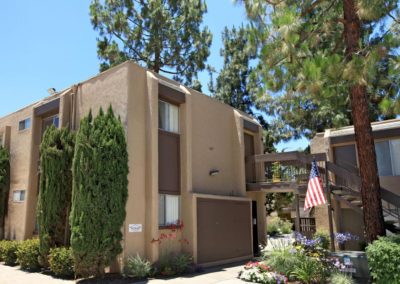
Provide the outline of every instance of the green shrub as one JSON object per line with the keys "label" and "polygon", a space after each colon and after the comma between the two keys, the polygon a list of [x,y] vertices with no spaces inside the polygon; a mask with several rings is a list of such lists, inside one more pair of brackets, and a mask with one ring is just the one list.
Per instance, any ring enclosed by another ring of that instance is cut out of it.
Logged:
{"label": "green shrub", "polygon": [[7,266],[8,265],[16,265],[17,261],[17,257],[16,253],[20,242],[16,241],[3,241],[1,247],[1,258]]}
{"label": "green shrub", "polygon": [[375,283],[400,283],[400,237],[398,234],[397,236],[381,237],[375,241],[371,244],[367,246],[366,250],[368,261],[369,266],[372,278],[374,279]]}
{"label": "green shrub", "polygon": [[308,284],[315,283],[325,283],[326,278],[329,276],[329,271],[319,259],[310,257],[304,257],[299,265],[295,266],[291,276],[302,283]]}
{"label": "green shrub", "polygon": [[26,240],[20,243],[16,252],[17,259],[17,263],[19,263],[22,269],[27,270],[37,270],[41,267],[38,261],[39,255],[39,240],[37,239],[29,239],[31,240]]}
{"label": "green shrub", "polygon": [[70,214],[71,236],[71,245],[74,261],[75,275],[104,277],[105,269],[116,256],[122,252],[121,241],[123,237],[121,230],[126,216],[125,208],[128,195],[128,158],[124,127],[120,119],[115,116],[110,105],[106,115],[101,108],[98,115],[94,120],[91,114],[81,120],[75,143],[76,143],[72,170],[73,177],[72,205]]}
{"label": "green shrub", "polygon": [[70,277],[74,275],[74,271],[73,262],[72,252],[70,248],[60,247],[58,248],[54,248],[50,250],[50,253],[48,258],[50,269],[55,275],[62,277]]}
{"label": "green shrub", "polygon": [[39,194],[37,208],[37,220],[40,233],[39,237],[40,241],[40,253],[41,255],[39,260],[42,266],[48,266],[48,255],[51,248],[68,245],[70,236],[67,218],[71,202],[72,182],[72,175],[71,170],[74,151],[74,134],[67,128],[58,129],[53,125],[45,130],[40,148],[40,165],[41,169]]}
{"label": "green shrub", "polygon": [[268,235],[272,236],[282,234],[288,234],[292,232],[292,228],[293,224],[290,222],[286,220],[283,220],[278,217],[270,217],[267,223],[267,231]]}
{"label": "green shrub", "polygon": [[3,260],[3,256],[4,252],[2,251],[4,251],[3,247],[5,246],[7,241],[5,240],[0,240],[0,262],[4,261]]}
{"label": "green shrub", "polygon": [[165,276],[169,276],[182,274],[187,271],[190,266],[191,266],[192,262],[193,261],[191,256],[187,254],[169,254],[169,255],[161,257],[161,258],[158,264],[158,271],[161,275]]}
{"label": "green shrub", "polygon": [[353,284],[355,283],[353,279],[349,276],[342,273],[335,273],[331,275],[330,279],[330,283],[333,284]]}
{"label": "green shrub", "polygon": [[125,272],[128,276],[135,277],[141,279],[148,277],[151,273],[152,272],[152,268],[151,264],[148,260],[141,258],[138,253],[136,256],[129,256],[127,259],[125,267]]}
{"label": "green shrub", "polygon": [[319,239],[319,245],[324,249],[329,249],[330,247],[330,236],[328,232],[324,231],[318,231],[314,234],[314,238],[312,239]]}
{"label": "green shrub", "polygon": [[265,263],[276,271],[285,275],[292,279],[291,275],[295,268],[299,266],[303,261],[305,257],[304,255],[299,253],[291,247],[285,247],[287,248],[277,249],[266,252],[263,256]]}
{"label": "green shrub", "polygon": [[183,254],[179,254],[174,257],[174,265],[177,275],[182,274],[186,272],[193,262],[193,260],[191,256],[187,254],[181,253]]}

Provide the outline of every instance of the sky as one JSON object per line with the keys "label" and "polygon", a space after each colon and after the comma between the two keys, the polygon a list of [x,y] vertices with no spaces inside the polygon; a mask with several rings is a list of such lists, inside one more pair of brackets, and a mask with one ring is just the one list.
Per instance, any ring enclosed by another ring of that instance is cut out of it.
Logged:
{"label": "sky", "polygon": [[[99,72],[99,61],[97,57],[96,42],[97,32],[93,30],[90,22],[89,11],[90,0],[44,0],[36,1],[14,0],[12,1],[2,1],[0,12],[0,33],[2,37],[0,48],[0,62],[1,66],[0,77],[0,117],[17,110],[48,95],[47,89],[54,88],[59,91],[95,75]],[[222,67],[223,61],[219,51],[222,47],[221,33],[225,26],[231,27],[241,25],[246,19],[245,11],[243,6],[234,4],[233,0],[207,0],[208,11],[204,16],[204,24],[208,26],[213,34],[213,41],[210,55],[207,62],[218,70]],[[278,151],[285,149],[285,151],[294,150],[307,146],[307,140],[300,140],[277,144]],[[203,72],[198,75],[203,87],[207,86],[209,79],[208,72]]]}

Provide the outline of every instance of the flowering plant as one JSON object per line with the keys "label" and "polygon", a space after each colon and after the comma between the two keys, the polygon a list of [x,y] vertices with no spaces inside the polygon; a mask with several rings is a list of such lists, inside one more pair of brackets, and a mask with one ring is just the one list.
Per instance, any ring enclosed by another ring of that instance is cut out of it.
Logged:
{"label": "flowering plant", "polygon": [[347,241],[356,240],[354,241],[359,240],[359,237],[351,234],[352,233],[347,232],[343,233],[336,233],[335,235],[335,239],[338,244],[343,244],[347,242]]}
{"label": "flowering plant", "polygon": [[270,270],[272,269],[263,262],[250,262],[245,265],[243,270],[239,274],[239,279],[250,282],[266,284],[282,284],[287,283],[287,278],[283,275]]}

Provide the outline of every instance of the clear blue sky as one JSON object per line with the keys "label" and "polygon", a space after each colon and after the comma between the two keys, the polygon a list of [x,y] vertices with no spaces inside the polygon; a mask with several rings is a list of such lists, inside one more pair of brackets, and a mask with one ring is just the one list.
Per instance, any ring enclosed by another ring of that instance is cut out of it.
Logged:
{"label": "clear blue sky", "polygon": [[[0,11],[0,33],[2,37],[2,43],[0,47],[0,61],[1,67],[0,80],[1,92],[0,117],[41,99],[49,94],[45,91],[52,86],[59,91],[77,82],[82,81],[98,73],[99,62],[96,51],[96,40],[97,34],[92,28],[90,21],[88,8],[91,0],[47,0],[33,1],[13,0],[11,1],[3,1]],[[204,18],[204,24],[208,26],[213,34],[213,42],[208,62],[218,70],[221,68],[223,62],[218,50],[222,47],[221,38],[221,32],[225,26],[240,25],[246,18],[244,9],[241,5],[236,5],[230,0],[207,0],[208,12]],[[278,149],[294,150],[307,145],[307,140],[300,140],[278,145]],[[209,78],[207,72],[202,72],[199,77],[205,90]]]}

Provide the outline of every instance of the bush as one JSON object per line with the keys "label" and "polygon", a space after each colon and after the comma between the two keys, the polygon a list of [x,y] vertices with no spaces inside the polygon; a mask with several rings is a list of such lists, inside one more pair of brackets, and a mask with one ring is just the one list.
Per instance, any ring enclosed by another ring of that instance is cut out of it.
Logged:
{"label": "bush", "polygon": [[190,255],[186,254],[179,254],[175,255],[173,254],[169,254],[169,255],[162,257],[158,265],[158,271],[161,275],[168,276],[177,275],[182,274],[188,270],[192,263],[192,258]]}
{"label": "bush", "polygon": [[74,275],[74,271],[73,262],[72,252],[70,248],[60,247],[59,248],[55,248],[51,249],[49,255],[48,259],[50,267],[50,269],[56,276],[65,277],[70,277]]}
{"label": "bush", "polygon": [[174,259],[174,263],[175,269],[177,274],[182,274],[186,272],[193,262],[193,260],[191,256],[187,254],[177,254]]}
{"label": "bush", "polygon": [[67,219],[71,202],[72,180],[72,176],[71,169],[74,150],[74,134],[67,128],[63,128],[59,129],[52,125],[44,133],[40,149],[40,165],[41,169],[39,194],[37,206],[37,220],[40,233],[39,237],[40,241],[40,257],[39,261],[42,266],[48,266],[48,255],[51,248],[69,245],[69,225]]}
{"label": "bush", "polygon": [[76,143],[72,170],[73,174],[72,206],[70,215],[71,235],[71,245],[74,261],[75,275],[104,277],[105,269],[116,256],[122,252],[121,241],[123,237],[121,230],[126,216],[125,208],[128,195],[128,158],[124,127],[120,119],[115,116],[110,105],[106,115],[101,108],[98,115],[94,120],[91,114],[82,119],[76,137]]}
{"label": "bush", "polygon": [[319,241],[319,245],[324,249],[329,249],[330,247],[330,236],[328,232],[324,231],[317,231],[314,235],[314,240],[318,239]]}
{"label": "bush", "polygon": [[400,283],[400,236],[396,235],[398,236],[382,237],[375,241],[371,244],[367,246],[366,250],[368,261],[369,266],[372,278],[374,279],[376,283]]}
{"label": "bush", "polygon": [[330,283],[333,284],[354,284],[354,283],[353,279],[349,276],[342,273],[334,273],[330,278]]}
{"label": "bush", "polygon": [[325,268],[323,263],[319,259],[310,257],[304,257],[300,265],[296,266],[291,274],[291,276],[298,280],[302,283],[308,284],[315,283],[325,283],[326,278],[329,276],[329,271]]}
{"label": "bush", "polygon": [[38,261],[39,255],[39,240],[37,239],[29,239],[31,240],[26,240],[20,243],[16,252],[17,259],[17,263],[19,263],[22,269],[27,270],[36,270],[40,268],[40,265]]}
{"label": "bush", "polygon": [[17,261],[17,257],[16,253],[19,245],[19,242],[15,241],[2,241],[1,246],[0,252],[1,254],[0,258],[3,260],[6,265],[16,265]]}
{"label": "bush", "polygon": [[136,256],[129,256],[126,262],[125,270],[125,274],[129,276],[134,277],[141,279],[148,277],[151,273],[152,269],[150,262],[145,259],[141,258],[138,253]]}
{"label": "bush", "polygon": [[292,228],[293,224],[291,222],[284,220],[283,220],[278,217],[270,217],[269,223],[268,221],[267,224],[267,231],[268,235],[273,236],[281,234],[288,234],[292,232]]}
{"label": "bush", "polygon": [[300,266],[304,259],[304,255],[298,253],[295,249],[291,247],[286,248],[273,250],[265,253],[263,257],[265,260],[266,265],[271,266],[274,270],[287,276],[292,279],[291,275],[296,267]]}

